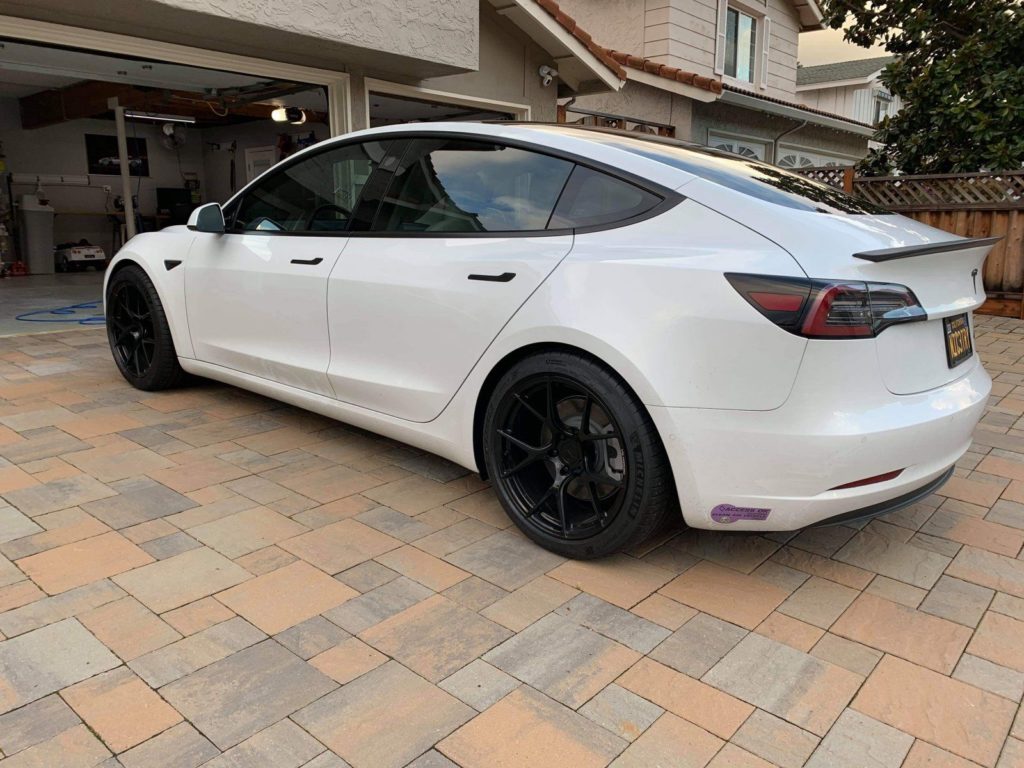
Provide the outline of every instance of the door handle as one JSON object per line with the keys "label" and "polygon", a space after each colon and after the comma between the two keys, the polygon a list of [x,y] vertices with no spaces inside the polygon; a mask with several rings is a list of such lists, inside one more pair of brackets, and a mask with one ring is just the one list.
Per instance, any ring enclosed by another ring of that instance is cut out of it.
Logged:
{"label": "door handle", "polygon": [[324,259],[320,257],[309,259],[292,259],[290,263],[292,264],[311,265],[316,265],[320,264]]}
{"label": "door handle", "polygon": [[467,279],[480,281],[499,282],[510,282],[516,275],[516,273],[506,272],[499,275],[477,274],[469,274]]}

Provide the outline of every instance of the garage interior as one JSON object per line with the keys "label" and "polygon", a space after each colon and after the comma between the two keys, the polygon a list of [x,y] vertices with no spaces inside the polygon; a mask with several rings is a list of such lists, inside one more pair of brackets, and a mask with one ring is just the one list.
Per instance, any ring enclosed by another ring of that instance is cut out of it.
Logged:
{"label": "garage interior", "polygon": [[[133,232],[146,232],[185,222],[193,208],[210,201],[223,202],[250,180],[290,154],[330,136],[327,95],[324,87],[183,65],[17,41],[0,40],[0,274],[0,336],[102,324],[101,298],[103,267]],[[399,95],[369,92],[366,102],[371,126],[430,120],[512,119],[511,114]],[[121,174],[117,112],[120,107],[129,174]]]}

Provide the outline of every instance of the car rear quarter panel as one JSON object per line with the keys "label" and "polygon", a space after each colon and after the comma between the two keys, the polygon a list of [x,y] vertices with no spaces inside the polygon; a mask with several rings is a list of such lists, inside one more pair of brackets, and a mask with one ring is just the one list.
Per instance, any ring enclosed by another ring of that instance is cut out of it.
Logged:
{"label": "car rear quarter panel", "polygon": [[[156,289],[164,309],[178,356],[190,358],[194,357],[185,308],[185,260],[194,238],[193,234],[184,227],[173,227],[158,232],[140,234],[128,241],[111,262],[104,281],[104,307],[110,278],[125,262],[133,262],[144,270]],[[183,262],[177,268],[167,269],[164,262],[168,260]]]}
{"label": "car rear quarter panel", "polygon": [[692,201],[685,200],[664,214],[630,226],[577,235],[571,253],[508,324],[490,353],[535,342],[554,341],[582,347],[615,368],[647,404],[681,407],[768,410],[781,406],[791,390],[807,341],[777,328],[757,312],[728,283],[722,273],[730,271],[802,276],[802,271],[785,251],[747,228]]}

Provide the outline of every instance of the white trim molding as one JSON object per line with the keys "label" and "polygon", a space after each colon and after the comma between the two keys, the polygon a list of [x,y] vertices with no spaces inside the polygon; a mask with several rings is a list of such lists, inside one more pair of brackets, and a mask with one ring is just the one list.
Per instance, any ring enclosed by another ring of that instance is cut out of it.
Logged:
{"label": "white trim molding", "polygon": [[511,113],[516,120],[529,120],[531,116],[531,107],[527,104],[487,99],[467,95],[369,78],[364,78],[364,104],[365,124],[368,128],[370,124],[370,92],[476,108],[485,110]]}
{"label": "white trim molding", "polygon": [[143,38],[15,17],[0,15],[0,27],[4,37],[57,46],[78,48],[93,51],[238,73],[327,87],[328,111],[332,136],[350,132],[352,126],[350,79],[348,73],[320,69],[163,42]]}

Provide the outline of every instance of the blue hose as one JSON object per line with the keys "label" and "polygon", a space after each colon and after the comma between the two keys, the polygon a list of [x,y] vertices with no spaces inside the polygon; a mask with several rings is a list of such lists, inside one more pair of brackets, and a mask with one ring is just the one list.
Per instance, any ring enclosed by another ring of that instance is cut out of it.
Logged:
{"label": "blue hose", "polygon": [[79,310],[96,310],[102,302],[98,300],[69,306],[52,309],[37,310],[17,315],[15,319],[19,321],[49,323],[75,323],[81,325],[105,325],[105,319],[103,315],[75,316]]}

